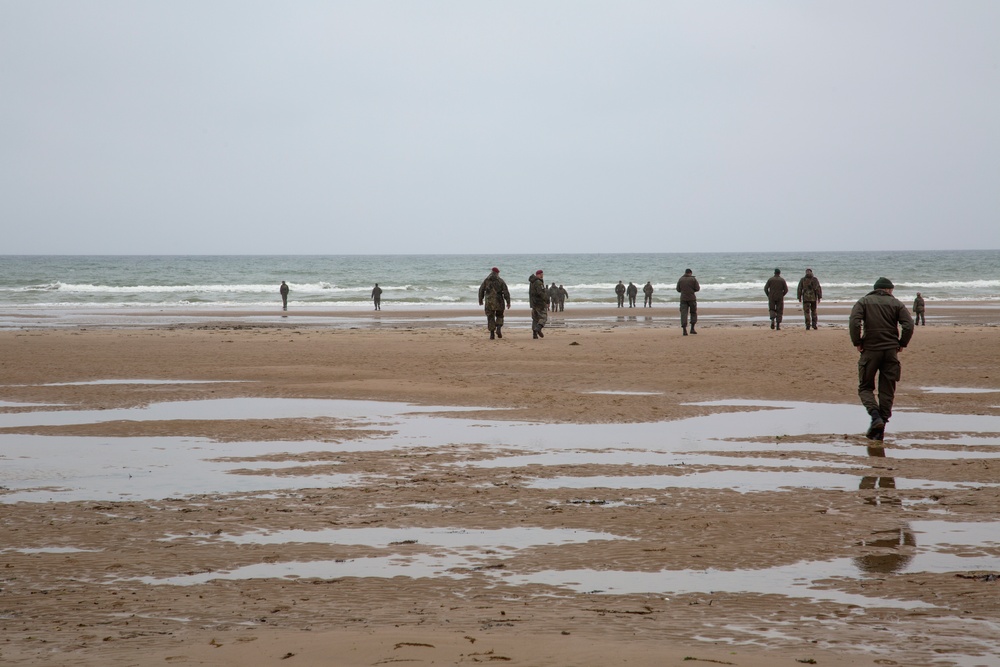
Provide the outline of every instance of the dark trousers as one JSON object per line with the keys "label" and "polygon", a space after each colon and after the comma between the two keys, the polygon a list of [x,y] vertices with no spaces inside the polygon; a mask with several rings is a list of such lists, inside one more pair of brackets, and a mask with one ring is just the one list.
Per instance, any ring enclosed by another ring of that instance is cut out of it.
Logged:
{"label": "dark trousers", "polygon": [[769,311],[770,319],[779,324],[781,323],[783,316],[783,299],[769,299]]}
{"label": "dark trousers", "polygon": [[[859,379],[858,394],[862,404],[868,413],[877,409],[883,420],[888,421],[891,416],[896,385],[901,375],[901,366],[899,362],[896,348],[880,350],[866,350],[861,353],[858,364],[858,375]],[[878,375],[878,396],[875,395],[876,375]]]}
{"label": "dark trousers", "polygon": [[817,320],[817,301],[803,301],[802,304],[805,321],[806,326],[816,328]]}
{"label": "dark trousers", "polygon": [[502,327],[504,323],[504,309],[495,310],[487,309],[486,311],[488,330],[492,333],[496,329]]}
{"label": "dark trousers", "polygon": [[697,301],[680,301],[680,309],[681,325],[686,328],[688,324],[688,317],[690,312],[690,322],[693,328],[697,321]]}
{"label": "dark trousers", "polygon": [[926,325],[924,315],[924,311],[914,311],[914,325]]}
{"label": "dark trousers", "polygon": [[645,295],[644,298],[644,307],[652,307],[652,295]]}

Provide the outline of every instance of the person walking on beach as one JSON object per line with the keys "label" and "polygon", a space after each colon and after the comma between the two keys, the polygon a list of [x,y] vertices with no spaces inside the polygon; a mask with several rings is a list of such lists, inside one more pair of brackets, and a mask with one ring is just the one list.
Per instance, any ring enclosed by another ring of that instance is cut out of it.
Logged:
{"label": "person walking on beach", "polygon": [[510,296],[508,287],[503,279],[499,277],[499,271],[498,267],[493,267],[490,273],[482,283],[478,293],[478,301],[480,306],[485,305],[485,310],[490,339],[502,338],[502,327],[504,323],[504,309],[510,307]]}
{"label": "person walking on beach", "polygon": [[[874,284],[874,289],[862,298],[853,306],[849,320],[849,332],[851,340],[860,353],[858,365],[859,374],[858,395],[871,420],[865,437],[874,440],[883,441],[885,427],[891,416],[896,384],[900,380],[901,367],[897,353],[907,346],[913,334],[914,326],[910,314],[902,303],[892,295],[894,285],[888,278],[880,277]],[[875,395],[875,379],[878,374],[878,396]]]}
{"label": "person walking on beach", "polygon": [[374,308],[376,311],[380,310],[380,301],[382,290],[376,282],[371,294],[371,297],[374,302]]}
{"label": "person walking on beach", "polygon": [[279,290],[280,295],[282,299],[283,310],[287,311],[287,301],[289,292],[289,288],[285,281],[282,281]]}
{"label": "person walking on beach", "polygon": [[654,289],[650,281],[648,281],[643,288],[644,298],[644,307],[652,307],[652,296]]}
{"label": "person walking on beach", "polygon": [[773,330],[780,330],[780,325],[783,318],[783,300],[788,291],[787,282],[780,276],[780,269],[775,268],[773,276],[767,280],[764,287],[764,291],[768,298],[768,305],[770,320],[770,328]]}
{"label": "person walking on beach", "polygon": [[554,282],[549,285],[547,292],[549,307],[549,312],[555,312],[557,308],[558,302],[558,288]]}
{"label": "person walking on beach", "polygon": [[925,315],[925,302],[920,292],[917,293],[913,303],[913,307],[914,325],[922,325],[926,326]]}
{"label": "person walking on beach", "polygon": [[802,305],[805,321],[807,331],[811,328],[816,331],[817,325],[817,305],[822,297],[822,289],[819,280],[814,276],[811,268],[807,268],[803,277],[799,280],[797,291],[797,299]]}
{"label": "person walking on beach", "polygon": [[617,296],[617,307],[620,308],[624,307],[624,299],[626,291],[626,288],[621,279],[615,287],[615,292]]}
{"label": "person walking on beach", "polygon": [[563,313],[566,299],[568,299],[568,292],[561,283],[558,289],[558,310]]}
{"label": "person walking on beach", "polygon": [[629,302],[629,308],[634,308],[636,304],[636,299],[638,292],[638,288],[631,280],[626,290]]}
{"label": "person walking on beach", "polygon": [[535,274],[529,276],[529,305],[531,309],[532,329],[533,339],[544,338],[542,330],[546,323],[548,317],[547,312],[548,298],[543,275],[543,270],[539,269]]}
{"label": "person walking on beach", "polygon": [[700,291],[700,286],[691,269],[687,268],[683,276],[678,281],[675,290],[681,294],[680,301],[680,311],[681,323],[684,337],[688,335],[688,318],[690,312],[690,334],[696,334],[695,325],[697,321],[697,303],[696,292]]}

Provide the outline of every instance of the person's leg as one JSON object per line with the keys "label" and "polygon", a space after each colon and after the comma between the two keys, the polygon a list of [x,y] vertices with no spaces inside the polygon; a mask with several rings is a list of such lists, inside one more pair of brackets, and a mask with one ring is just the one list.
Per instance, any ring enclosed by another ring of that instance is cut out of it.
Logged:
{"label": "person's leg", "polygon": [[688,302],[684,301],[680,301],[680,314],[681,324],[683,331],[683,335],[688,335],[687,329],[688,319]]}
{"label": "person's leg", "polygon": [[871,422],[865,436],[870,439],[881,440],[884,432],[884,423],[879,408],[879,404],[874,392],[875,384],[875,377],[879,370],[881,356],[880,352],[863,351],[859,357],[858,366],[858,375],[859,379],[858,394],[861,402],[871,418]]}
{"label": "person's leg", "polygon": [[502,338],[502,329],[504,322],[504,310],[499,310],[495,312],[496,334],[498,338]]}
{"label": "person's leg", "polygon": [[810,304],[810,311],[811,315],[812,327],[815,330],[817,327],[817,302],[813,300]]}
{"label": "person's leg", "polygon": [[488,331],[492,340],[495,336],[496,322],[495,311],[490,309],[486,309]]}
{"label": "person's leg", "polygon": [[689,303],[690,321],[690,334],[696,334],[695,325],[697,321],[697,301],[693,301]]}
{"label": "person's leg", "polygon": [[878,399],[879,411],[883,421],[888,422],[892,414],[896,385],[901,376],[901,368],[895,348],[883,352],[879,365],[878,390]]}
{"label": "person's leg", "polygon": [[776,328],[779,329],[783,318],[783,300],[777,300],[775,304],[776,324]]}

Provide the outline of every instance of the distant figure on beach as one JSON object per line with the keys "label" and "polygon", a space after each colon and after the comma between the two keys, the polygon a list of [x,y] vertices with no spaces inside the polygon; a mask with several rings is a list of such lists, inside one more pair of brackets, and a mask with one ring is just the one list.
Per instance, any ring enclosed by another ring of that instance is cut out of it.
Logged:
{"label": "distant figure on beach", "polygon": [[371,294],[371,297],[374,302],[374,308],[376,311],[380,310],[380,301],[382,290],[376,282]]}
{"label": "distant figure on beach", "polygon": [[652,307],[652,297],[654,290],[650,280],[648,281],[643,288],[644,298],[644,307]]}
{"label": "distant figure on beach", "polygon": [[548,301],[548,297],[543,275],[543,270],[539,269],[535,274],[529,276],[529,305],[531,309],[532,329],[533,339],[544,338],[542,330],[546,323],[548,318],[547,311]]}
{"label": "distant figure on beach", "polygon": [[554,282],[549,285],[547,292],[547,296],[549,304],[549,309],[551,312],[555,312],[558,306],[558,288]]}
{"label": "distant figure on beach", "polygon": [[767,280],[764,287],[764,291],[768,298],[768,305],[770,320],[770,328],[773,330],[780,330],[780,325],[783,318],[783,300],[788,291],[788,287],[786,281],[780,276],[780,269],[775,268],[773,276]]}
{"label": "distant figure on beach", "polygon": [[558,309],[560,312],[564,311],[565,302],[568,298],[568,293],[561,283],[558,289]]}
{"label": "distant figure on beach", "polygon": [[816,331],[817,325],[817,305],[822,297],[822,289],[819,280],[814,276],[811,268],[807,268],[803,277],[799,280],[797,291],[797,300],[801,302],[805,319],[806,330],[808,331],[811,325],[812,329]]}
{"label": "distant figure on beach", "polygon": [[282,282],[279,288],[279,292],[281,296],[283,305],[283,310],[287,310],[287,303],[289,288],[285,281]]}
{"label": "distant figure on beach", "polygon": [[628,297],[629,303],[629,308],[634,308],[636,304],[636,299],[638,292],[638,288],[634,283],[630,281],[626,291]]}
{"label": "distant figure on beach", "polygon": [[700,286],[691,269],[687,268],[683,276],[678,281],[675,290],[681,294],[680,301],[680,311],[681,323],[684,337],[688,335],[688,317],[690,312],[690,334],[696,334],[695,325],[697,321],[697,303],[696,292],[700,291]]}
{"label": "distant figure on beach", "polygon": [[[858,365],[859,373],[858,396],[872,420],[865,436],[872,440],[883,441],[885,427],[891,416],[896,384],[900,378],[901,366],[898,359],[898,352],[907,346],[913,334],[914,326],[910,314],[902,303],[892,295],[894,285],[888,278],[880,277],[874,284],[874,289],[858,301],[852,309],[849,321],[849,331],[851,340],[860,353]],[[878,396],[874,393],[876,373],[878,376]]]}
{"label": "distant figure on beach", "polygon": [[504,323],[504,309],[510,307],[510,296],[508,287],[503,279],[499,277],[499,271],[498,267],[493,267],[490,273],[479,287],[478,300],[480,306],[485,305],[485,310],[490,339],[502,338],[502,327]]}
{"label": "distant figure on beach", "polygon": [[925,302],[920,292],[917,292],[913,305],[914,325],[922,325],[926,326],[925,315]]}
{"label": "distant figure on beach", "polygon": [[615,292],[617,296],[617,307],[620,308],[624,307],[624,301],[626,290],[624,283],[620,280],[618,284],[615,287]]}

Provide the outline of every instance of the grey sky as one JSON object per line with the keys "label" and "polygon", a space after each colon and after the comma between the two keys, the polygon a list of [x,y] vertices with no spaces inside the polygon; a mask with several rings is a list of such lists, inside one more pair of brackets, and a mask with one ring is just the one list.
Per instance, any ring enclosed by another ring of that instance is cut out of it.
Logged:
{"label": "grey sky", "polygon": [[800,251],[865,249],[1000,248],[1000,1],[851,1],[443,1],[269,2],[0,0],[0,217],[4,230],[1,253],[390,253]]}

